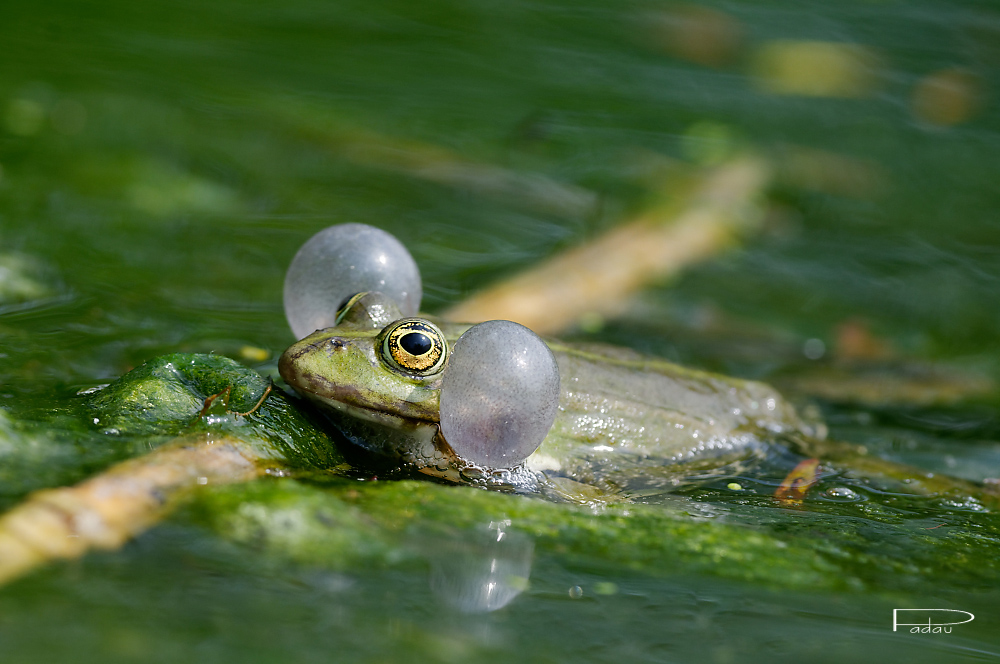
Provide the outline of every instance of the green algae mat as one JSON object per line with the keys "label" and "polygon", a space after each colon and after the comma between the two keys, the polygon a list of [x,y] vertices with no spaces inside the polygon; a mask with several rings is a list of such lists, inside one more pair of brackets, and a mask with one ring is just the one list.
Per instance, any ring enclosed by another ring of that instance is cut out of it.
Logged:
{"label": "green algae mat", "polygon": [[[586,317],[565,338],[611,343],[695,367],[773,383],[810,418],[825,421],[829,439],[865,446],[870,457],[920,468],[923,483],[947,474],[989,489],[1000,475],[1000,287],[1000,159],[1000,12],[988,2],[709,3],[605,2],[399,2],[31,3],[9,0],[0,7],[0,506],[10,510],[36,490],[75,484],[180,435],[209,428],[240,437],[274,462],[258,481],[195,490],[161,523],[118,549],[50,564],[0,588],[0,661],[509,661],[771,662],[788,660],[985,661],[1000,659],[998,509],[979,491],[914,491],[914,478],[877,476],[860,463],[829,464],[800,503],[777,502],[772,495],[800,458],[777,445],[755,466],[697,467],[682,481],[653,473],[631,478],[626,499],[561,501],[441,484],[370,466],[280,388],[252,416],[231,417],[252,408],[291,338],[280,303],[284,270],[304,239],[330,224],[361,221],[395,233],[417,258],[430,313],[641,215],[680,178],[750,150],[774,171],[754,228],[739,244],[622,303],[618,318]],[[169,354],[206,363],[178,378],[150,359]],[[201,413],[203,399],[233,383],[231,401]],[[923,633],[909,623],[961,623],[966,612],[975,620]],[[139,380],[159,380],[157,391],[128,390]]]}

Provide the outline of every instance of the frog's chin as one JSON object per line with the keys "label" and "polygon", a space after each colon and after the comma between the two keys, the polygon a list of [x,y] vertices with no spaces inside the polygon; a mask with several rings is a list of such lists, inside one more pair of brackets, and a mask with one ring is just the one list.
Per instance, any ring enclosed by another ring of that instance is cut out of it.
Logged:
{"label": "frog's chin", "polygon": [[343,434],[356,445],[380,455],[402,461],[421,473],[449,482],[478,485],[487,488],[522,490],[537,483],[537,474],[522,464],[509,469],[489,469],[472,464],[458,457],[451,449],[441,435],[438,423],[411,419],[342,402],[310,393],[309,398],[325,407]]}
{"label": "frog's chin", "polygon": [[409,418],[344,402],[314,394],[307,394],[309,398],[324,407],[329,417],[341,432],[354,444],[378,455],[422,469],[426,467],[443,468],[451,465],[449,457],[452,452],[439,448],[439,426],[437,422]]}

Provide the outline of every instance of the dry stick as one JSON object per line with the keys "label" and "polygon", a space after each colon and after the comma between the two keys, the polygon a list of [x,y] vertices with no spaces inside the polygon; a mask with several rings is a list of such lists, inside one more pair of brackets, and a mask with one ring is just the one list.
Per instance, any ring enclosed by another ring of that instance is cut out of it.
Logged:
{"label": "dry stick", "polygon": [[763,160],[744,156],[727,163],[710,172],[695,185],[691,194],[666,206],[654,207],[633,220],[615,228],[590,243],[569,251],[476,295],[444,313],[443,318],[467,322],[500,319],[514,320],[541,334],[555,334],[575,324],[583,317],[595,314],[603,318],[621,313],[631,295],[652,282],[674,276],[684,268],[717,255],[757,225],[761,216],[756,201],[770,180],[770,169]]}
{"label": "dry stick", "polygon": [[236,439],[207,435],[177,440],[144,456],[120,463],[100,474],[75,486],[38,491],[21,504],[0,517],[0,584],[5,583],[50,560],[78,558],[92,549],[114,550],[156,523],[186,491],[203,484],[223,484],[249,481],[261,475],[264,470],[246,444]]}

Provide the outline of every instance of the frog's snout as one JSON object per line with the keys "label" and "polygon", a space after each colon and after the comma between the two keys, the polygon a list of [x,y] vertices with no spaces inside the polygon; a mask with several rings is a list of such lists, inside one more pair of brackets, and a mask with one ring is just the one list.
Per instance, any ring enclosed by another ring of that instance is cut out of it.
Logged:
{"label": "frog's snout", "polygon": [[278,363],[279,373],[286,383],[297,389],[317,389],[319,385],[312,385],[324,372],[319,370],[314,366],[318,358],[325,356],[331,358],[349,349],[350,345],[348,340],[342,337],[334,336],[321,337],[320,333],[325,331],[319,331],[293,344],[281,356]]}
{"label": "frog's snout", "polygon": [[293,386],[294,364],[295,360],[302,355],[304,351],[299,348],[301,344],[295,344],[284,352],[279,359],[278,366],[279,374],[286,383]]}

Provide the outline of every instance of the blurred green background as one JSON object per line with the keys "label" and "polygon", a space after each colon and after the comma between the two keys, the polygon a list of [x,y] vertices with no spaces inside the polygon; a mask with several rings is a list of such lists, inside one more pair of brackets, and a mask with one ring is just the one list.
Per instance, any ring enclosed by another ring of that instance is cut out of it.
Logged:
{"label": "blurred green background", "polygon": [[[1000,103],[1000,9],[988,1],[853,0],[837,3],[744,0],[695,4],[644,2],[315,2],[32,2],[5,0],[0,7],[0,434],[0,504],[7,508],[34,489],[77,481],[142,447],[118,448],[70,426],[73,396],[163,352],[192,351],[229,354],[267,373],[291,338],[280,303],[283,272],[299,244],[329,224],[352,221],[380,226],[403,240],[421,266],[430,313],[629,218],[670,182],[662,173],[703,169],[749,149],[775,166],[761,230],[740,247],[639,295],[624,317],[570,333],[571,337],[615,342],[705,368],[781,382],[843,358],[901,364],[935,362],[988,379],[1000,379]],[[50,569],[0,591],[0,659],[99,661],[294,661],[503,658],[737,662],[797,655],[819,662],[860,653],[927,656],[928,647],[950,661],[1000,657],[988,627],[996,601],[996,569],[962,582],[934,564],[910,571],[911,589],[899,579],[847,594],[818,594],[664,570],[631,572],[599,552],[579,559],[552,546],[538,551],[530,589],[511,606],[485,617],[460,616],[435,603],[420,564],[331,574],[273,562],[180,517],[123,550]],[[956,405],[889,408],[821,402],[833,434],[905,461],[979,480],[1000,475],[997,408],[991,396]],[[996,551],[997,524],[991,515],[927,505],[891,517],[843,512],[804,537],[826,538],[847,524],[948,517],[983,536],[969,545],[988,567]],[[905,602],[986,612],[963,632],[932,641],[891,632],[891,610]],[[805,516],[761,507],[722,517],[776,534]],[[685,498],[728,505],[716,486]],[[602,580],[618,590],[600,595],[586,590]]]}

